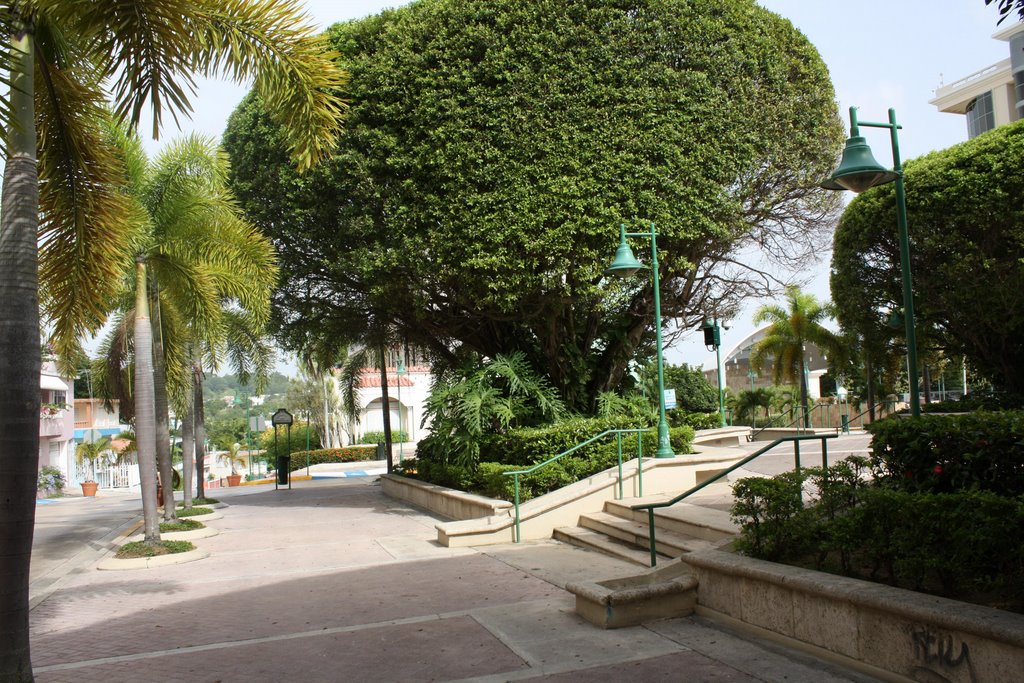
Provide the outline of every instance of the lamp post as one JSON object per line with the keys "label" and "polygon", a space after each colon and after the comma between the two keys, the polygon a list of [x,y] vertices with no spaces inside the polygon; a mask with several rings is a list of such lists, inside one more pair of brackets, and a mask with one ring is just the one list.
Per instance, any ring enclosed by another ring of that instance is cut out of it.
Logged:
{"label": "lamp post", "polygon": [[401,354],[398,359],[396,372],[397,378],[396,382],[397,386],[399,409],[398,413],[399,419],[399,437],[400,435],[399,447],[400,451],[399,464],[403,464],[404,458],[403,446],[406,437],[403,433],[403,405],[401,399],[401,391],[402,379],[407,373],[404,363],[404,359]]}
{"label": "lamp post", "polygon": [[[840,165],[829,179],[820,185],[824,188],[834,190],[849,190],[859,193],[875,186],[895,181],[895,191],[903,296],[903,308],[907,349],[907,361],[910,390],[911,416],[920,416],[916,339],[904,179],[900,157],[897,130],[902,127],[896,122],[895,109],[889,108],[889,123],[858,122],[856,107],[850,107],[850,136],[847,140]],[[875,160],[865,139],[860,136],[859,126],[889,129],[893,160],[893,170],[888,170]]]}
{"label": "lamp post", "polygon": [[675,456],[670,443],[665,406],[663,346],[662,341],[660,304],[660,284],[656,240],[657,235],[652,222],[650,232],[626,233],[624,224],[620,224],[620,243],[612,264],[606,269],[605,274],[620,277],[628,277],[645,268],[635,257],[626,239],[628,237],[642,237],[649,238],[651,243],[654,302],[654,321],[656,336],[656,342],[659,400],[658,447],[656,453],[656,458],[671,458]]}
{"label": "lamp post", "polygon": [[720,424],[721,428],[727,426],[724,404],[723,371],[720,351],[721,339],[721,328],[716,316],[710,321],[706,321],[702,327],[704,334],[705,345],[710,351],[713,346],[716,354],[716,368],[719,400]]}
{"label": "lamp post", "polygon": [[747,375],[750,380],[751,384],[751,391],[753,392],[755,389],[755,381],[758,377],[757,373],[751,368],[748,372]]}

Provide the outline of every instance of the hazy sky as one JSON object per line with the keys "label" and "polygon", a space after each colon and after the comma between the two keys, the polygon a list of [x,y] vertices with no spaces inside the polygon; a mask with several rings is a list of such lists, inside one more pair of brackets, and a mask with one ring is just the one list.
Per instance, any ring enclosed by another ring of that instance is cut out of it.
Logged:
{"label": "hazy sky", "polygon": [[[966,140],[966,126],[963,116],[939,113],[929,102],[940,83],[950,83],[1009,56],[1008,43],[990,38],[996,30],[996,11],[981,0],[865,0],[855,3],[832,0],[760,0],[761,5],[791,20],[817,48],[830,71],[843,119],[848,125],[847,110],[850,105],[859,107],[862,120],[885,121],[889,107],[894,107],[901,125],[900,144],[904,160]],[[216,136],[222,134],[227,118],[249,87],[218,81],[201,83],[193,102],[196,111],[191,121],[182,121],[182,131],[197,131]],[[338,21],[366,16],[406,3],[382,0],[307,0],[305,4],[314,22],[323,28]],[[669,362],[713,363],[702,344],[701,335],[697,332],[681,337],[666,354]],[[758,301],[742,312],[723,335],[723,353],[754,329],[749,321]],[[828,299],[828,261],[831,252],[823,249],[823,261],[807,269],[814,277],[807,289],[822,299]],[[886,131],[862,129],[880,162],[891,164],[891,154]],[[146,141],[150,153],[178,134],[172,123],[163,133],[160,142]]]}

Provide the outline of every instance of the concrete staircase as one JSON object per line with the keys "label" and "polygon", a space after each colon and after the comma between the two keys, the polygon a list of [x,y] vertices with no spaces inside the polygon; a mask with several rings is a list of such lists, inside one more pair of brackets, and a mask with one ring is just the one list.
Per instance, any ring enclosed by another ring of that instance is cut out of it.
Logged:
{"label": "concrete staircase", "polygon": [[[629,508],[633,505],[664,501],[669,496],[641,497],[606,502],[602,512],[580,514],[577,526],[556,528],[552,536],[558,540],[594,550],[647,567],[650,563],[648,520],[646,511],[634,511]],[[727,512],[697,505],[681,503],[671,507],[655,510],[656,546],[660,558],[677,558],[686,553],[713,548],[732,538],[739,531]]]}

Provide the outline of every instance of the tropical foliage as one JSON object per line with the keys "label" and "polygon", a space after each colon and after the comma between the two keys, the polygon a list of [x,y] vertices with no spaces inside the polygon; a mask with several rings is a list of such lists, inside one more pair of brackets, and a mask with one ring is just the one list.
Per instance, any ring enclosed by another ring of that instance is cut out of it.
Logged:
{"label": "tropical foliage", "polygon": [[480,454],[480,439],[486,433],[499,433],[518,426],[530,426],[555,420],[565,414],[565,408],[558,394],[544,379],[533,372],[522,352],[507,356],[501,355],[461,374],[450,371],[442,372],[436,377],[423,414],[431,422],[431,435],[419,443],[419,452],[435,459],[452,462],[464,467],[475,466]]}
{"label": "tropical foliage", "polygon": [[789,22],[747,0],[641,0],[624,4],[602,0],[422,0],[397,9],[330,28],[331,39],[352,77],[346,91],[351,115],[332,162],[301,178],[283,167],[284,147],[255,97],[244,102],[230,120],[224,143],[232,158],[233,186],[250,218],[280,246],[284,279],[275,299],[275,319],[281,338],[294,349],[310,336],[344,338],[370,318],[387,321],[449,368],[461,368],[468,357],[521,354],[574,411],[592,412],[599,392],[619,389],[631,360],[653,356],[653,299],[650,278],[602,282],[620,223],[659,232],[663,315],[692,328],[711,310],[729,310],[743,297],[764,293],[766,278],[737,256],[749,247],[780,263],[805,265],[830,235],[839,198],[817,186],[832,169],[843,137],[826,68],[810,43]]}

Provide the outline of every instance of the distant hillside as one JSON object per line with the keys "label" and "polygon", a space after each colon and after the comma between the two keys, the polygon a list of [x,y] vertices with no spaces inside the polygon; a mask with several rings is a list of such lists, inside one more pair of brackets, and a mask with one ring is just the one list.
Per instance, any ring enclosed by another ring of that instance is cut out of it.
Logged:
{"label": "distant hillside", "polygon": [[[223,376],[208,376],[204,381],[204,394],[208,397],[214,397],[237,394],[253,394],[252,385],[244,386],[239,383],[236,375],[230,374]],[[268,386],[264,393],[268,395],[285,395],[288,388],[289,378],[282,374],[275,372],[270,376]]]}

